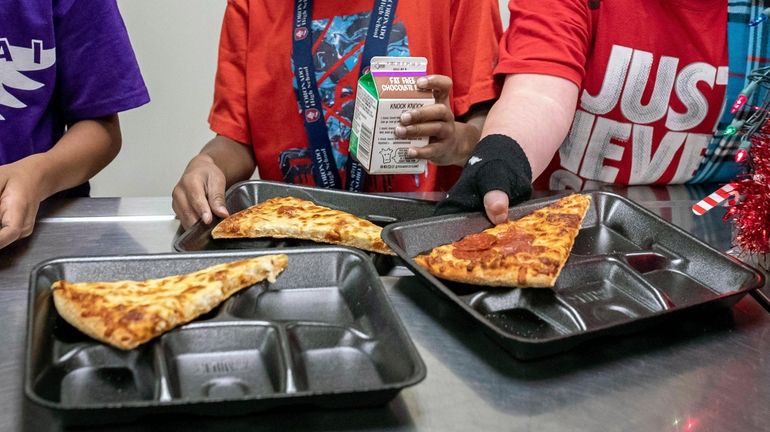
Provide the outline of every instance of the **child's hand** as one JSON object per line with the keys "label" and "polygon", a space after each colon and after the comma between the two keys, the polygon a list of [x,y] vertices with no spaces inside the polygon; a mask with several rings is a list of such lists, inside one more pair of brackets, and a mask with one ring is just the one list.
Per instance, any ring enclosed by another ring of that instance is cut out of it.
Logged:
{"label": "child's hand", "polygon": [[438,165],[463,165],[473,145],[478,139],[480,131],[476,130],[475,136],[465,137],[466,133],[473,132],[465,129],[474,127],[456,121],[449,105],[449,94],[452,87],[452,79],[442,75],[430,75],[417,79],[417,87],[424,89],[432,89],[436,104],[409,111],[402,114],[400,120],[401,125],[396,127],[395,133],[398,138],[405,138],[430,137],[430,143],[423,147],[409,149],[408,157],[426,159]]}
{"label": "child's hand", "polygon": [[214,162],[210,156],[203,154],[199,154],[191,160],[181,178],[175,187],[172,194],[172,207],[183,228],[187,229],[201,218],[205,224],[211,223],[213,219],[212,212],[218,216],[225,217],[229,215],[224,202],[226,181],[224,173]]}
{"label": "child's hand", "polygon": [[26,158],[10,164],[0,166],[0,249],[20,239],[27,237],[32,233],[41,198],[41,191],[37,190],[42,181],[38,175],[41,171],[34,165],[33,156]]}
{"label": "child's hand", "polygon": [[530,198],[532,190],[531,184],[532,170],[525,152],[515,140],[505,135],[495,134],[487,136],[478,143],[464,168],[460,177],[444,199],[437,206],[434,213],[438,215],[484,210],[492,223],[497,224],[505,222],[508,216],[508,206]]}

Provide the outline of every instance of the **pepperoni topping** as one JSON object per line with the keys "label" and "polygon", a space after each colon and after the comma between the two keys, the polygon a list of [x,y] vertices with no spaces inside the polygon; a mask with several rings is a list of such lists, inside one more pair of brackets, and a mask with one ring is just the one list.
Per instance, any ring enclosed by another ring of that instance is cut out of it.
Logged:
{"label": "pepperoni topping", "polygon": [[454,243],[456,250],[467,251],[483,251],[491,248],[497,241],[496,237],[487,233],[478,233],[469,235]]}
{"label": "pepperoni topping", "polygon": [[493,253],[491,249],[497,242],[497,238],[491,234],[485,233],[470,234],[457,242],[453,243],[454,247],[451,254],[456,258],[460,259],[471,260],[481,259]]}
{"label": "pepperoni topping", "polygon": [[452,254],[455,258],[469,260],[474,260],[483,259],[490,256],[494,256],[494,252],[492,249],[482,250],[477,250],[473,251],[453,249]]}
{"label": "pepperoni topping", "polygon": [[514,228],[512,228],[498,236],[498,242],[501,247],[501,253],[505,256],[521,253],[537,254],[545,252],[546,248],[542,246],[533,246],[534,236],[528,233],[518,231]]}

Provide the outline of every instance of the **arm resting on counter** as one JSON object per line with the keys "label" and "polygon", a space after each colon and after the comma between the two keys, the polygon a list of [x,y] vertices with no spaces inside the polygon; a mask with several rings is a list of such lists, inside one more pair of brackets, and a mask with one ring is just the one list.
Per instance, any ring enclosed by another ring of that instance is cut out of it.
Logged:
{"label": "arm resting on counter", "polygon": [[32,233],[38,208],[41,201],[56,193],[82,184],[96,174],[114,159],[121,149],[121,137],[118,114],[102,118],[85,120],[74,123],[57,143],[47,152],[31,155],[20,160],[0,167],[0,248]]}
{"label": "arm resting on counter", "polygon": [[173,191],[172,195],[173,199],[172,206],[183,227],[186,229],[200,219],[209,224],[213,219],[212,212],[221,217],[225,217],[229,214],[225,206],[225,192],[226,188],[236,182],[248,179],[257,167],[252,148],[222,135],[218,135],[205,145],[201,152],[191,160]]}

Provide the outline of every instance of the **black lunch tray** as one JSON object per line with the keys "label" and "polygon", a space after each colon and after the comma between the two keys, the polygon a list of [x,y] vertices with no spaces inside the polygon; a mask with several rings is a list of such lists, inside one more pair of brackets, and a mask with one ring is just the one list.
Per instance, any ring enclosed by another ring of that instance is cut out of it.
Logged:
{"label": "black lunch tray", "polygon": [[[256,180],[250,180],[233,185],[226,193],[226,207],[231,214],[272,198],[289,196],[310,200],[320,205],[350,213],[382,226],[392,223],[430,217],[436,204],[432,202],[395,197],[316,188]],[[199,221],[178,237],[173,246],[176,251],[187,252],[217,250],[244,250],[311,246],[320,244],[307,240],[266,238],[250,239],[213,239],[210,232],[222,220],[216,216],[210,225]],[[386,274],[399,263],[394,257],[373,253],[371,255],[376,268],[380,274]]]}
{"label": "black lunch tray", "polygon": [[[605,192],[591,192],[592,201],[568,261],[553,289],[515,289],[486,287],[452,282],[434,277],[412,260],[416,255],[490,227],[489,221],[482,214],[444,216],[390,225],[383,230],[382,237],[411,270],[439,293],[457,304],[479,322],[488,334],[516,357],[529,360],[569,349],[581,342],[605,334],[629,332],[687,310],[709,306],[731,306],[751,290],[763,286],[763,276],[743,263],[716,250],[636,204],[620,196]],[[508,218],[517,219],[558,200],[557,196],[531,201],[510,209]]]}
{"label": "black lunch tray", "polygon": [[[426,375],[424,364],[394,310],[367,255],[341,246],[270,251],[73,258],[54,259],[40,264],[32,271],[29,307],[25,393],[35,403],[56,411],[67,424],[127,422],[149,414],[182,413],[212,415],[242,414],[282,406],[302,404],[323,407],[369,406],[385,403],[405,387],[419,383]],[[153,278],[190,272],[215,264],[274,253],[287,253],[290,264],[273,285],[266,281],[241,291],[211,312],[136,349],[124,351],[97,342],[72,327],[57,314],[50,291],[51,283],[62,278],[72,282]]]}

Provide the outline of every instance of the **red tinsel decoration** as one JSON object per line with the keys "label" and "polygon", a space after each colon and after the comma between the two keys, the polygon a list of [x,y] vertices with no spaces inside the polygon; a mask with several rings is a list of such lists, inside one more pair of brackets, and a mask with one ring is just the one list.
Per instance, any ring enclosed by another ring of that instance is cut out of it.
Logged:
{"label": "red tinsel decoration", "polygon": [[741,201],[728,211],[726,217],[732,217],[737,230],[735,240],[737,244],[745,251],[757,253],[770,253],[770,123],[766,123],[759,132],[752,135],[751,140],[749,173],[735,182],[737,191],[742,197]]}

